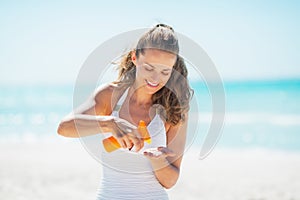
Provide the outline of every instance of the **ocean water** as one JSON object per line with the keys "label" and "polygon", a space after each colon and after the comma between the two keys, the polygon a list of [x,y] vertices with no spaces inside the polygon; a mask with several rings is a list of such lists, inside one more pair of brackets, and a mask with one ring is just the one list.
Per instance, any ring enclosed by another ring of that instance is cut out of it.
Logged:
{"label": "ocean water", "polygon": [[[300,80],[278,80],[275,81],[224,82],[224,86],[226,98],[225,100],[226,116],[221,137],[216,146],[228,148],[264,148],[282,150],[300,151]],[[56,129],[61,118],[70,112],[73,106],[73,85],[0,85],[0,142],[37,142],[40,140],[50,140],[57,137]],[[195,91],[195,95],[193,100],[196,106],[191,107],[194,116],[198,114],[198,122],[194,117],[190,117],[189,127],[197,127],[197,133],[192,135],[189,139],[193,146],[200,147],[207,133],[212,112],[212,106],[210,94],[206,86],[203,82],[191,82],[191,86]]]}

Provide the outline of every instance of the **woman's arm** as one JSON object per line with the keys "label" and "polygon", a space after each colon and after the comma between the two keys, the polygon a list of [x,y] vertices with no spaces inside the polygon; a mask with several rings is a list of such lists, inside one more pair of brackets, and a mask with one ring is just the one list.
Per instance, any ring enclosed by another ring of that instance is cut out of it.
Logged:
{"label": "woman's arm", "polygon": [[163,187],[168,189],[175,185],[178,179],[180,172],[180,167],[183,156],[185,145],[186,139],[187,125],[188,117],[186,113],[185,121],[180,123],[175,126],[170,126],[167,132],[167,148],[159,148],[160,151],[163,152],[163,155],[158,157],[145,154],[150,158],[150,160],[156,177]]}
{"label": "woman's arm", "polygon": [[65,118],[61,121],[57,130],[58,134],[59,134],[66,137],[70,137],[74,138],[87,136],[99,133],[111,132],[112,123],[113,121],[113,117],[111,116],[98,116],[83,114],[76,114],[72,115],[69,115],[71,116]]}
{"label": "woman's arm", "polygon": [[79,137],[91,135],[103,132],[108,132],[112,121],[113,116],[108,116],[111,112],[111,96],[113,89],[113,85],[107,85],[100,88],[92,95],[81,105],[75,109],[72,113],[63,118],[58,127],[57,132],[61,135],[67,137]]}
{"label": "woman's arm", "polygon": [[60,123],[58,127],[57,132],[61,135],[67,137],[82,137],[96,134],[101,133],[111,132],[116,139],[123,148],[130,148],[135,145],[136,151],[140,150],[144,146],[143,139],[138,136],[137,127],[133,125],[127,121],[123,119],[111,116],[112,110],[122,91],[114,85],[108,85],[101,88],[94,94],[83,104],[79,107],[72,113],[65,117]]}

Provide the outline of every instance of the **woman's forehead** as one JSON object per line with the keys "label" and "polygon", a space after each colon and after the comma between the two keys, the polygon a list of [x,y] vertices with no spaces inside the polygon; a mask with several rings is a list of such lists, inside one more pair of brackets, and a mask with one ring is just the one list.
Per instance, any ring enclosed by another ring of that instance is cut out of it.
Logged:
{"label": "woman's forehead", "polygon": [[147,64],[159,67],[173,67],[176,61],[177,57],[176,55],[165,51],[154,49],[148,49],[144,51],[144,54],[140,54],[139,59],[139,60],[147,63]]}

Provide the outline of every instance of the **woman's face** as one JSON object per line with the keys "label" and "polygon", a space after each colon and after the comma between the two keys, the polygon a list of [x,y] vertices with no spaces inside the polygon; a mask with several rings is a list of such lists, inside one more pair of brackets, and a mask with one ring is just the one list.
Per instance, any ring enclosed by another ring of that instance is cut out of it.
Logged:
{"label": "woman's face", "polygon": [[177,58],[177,56],[171,53],[159,50],[151,49],[146,49],[144,55],[139,53],[139,58],[136,57],[135,53],[132,54],[132,61],[136,67],[136,78],[135,85],[137,88],[141,88],[145,89],[147,93],[152,94],[156,93],[159,90],[166,84],[169,79],[171,75],[172,70]]}

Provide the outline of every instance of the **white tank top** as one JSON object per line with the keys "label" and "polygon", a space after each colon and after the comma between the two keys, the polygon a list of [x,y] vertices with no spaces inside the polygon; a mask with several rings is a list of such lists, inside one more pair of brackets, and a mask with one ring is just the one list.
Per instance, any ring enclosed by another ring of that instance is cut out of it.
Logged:
{"label": "white tank top", "polygon": [[[159,115],[157,113],[147,127],[151,138],[151,145],[145,142],[143,148],[137,153],[132,149],[131,151],[121,148],[110,153],[107,153],[102,146],[101,159],[103,166],[103,171],[98,192],[97,200],[133,200],[131,199],[140,200],[168,200],[168,194],[156,178],[150,162],[142,153],[145,149],[162,146],[166,147],[166,133],[164,124]],[[119,110],[124,101],[127,96],[129,88],[128,88],[119,100],[112,114],[114,116],[119,117]],[[110,137],[112,133],[108,133],[103,135],[106,137]]]}

